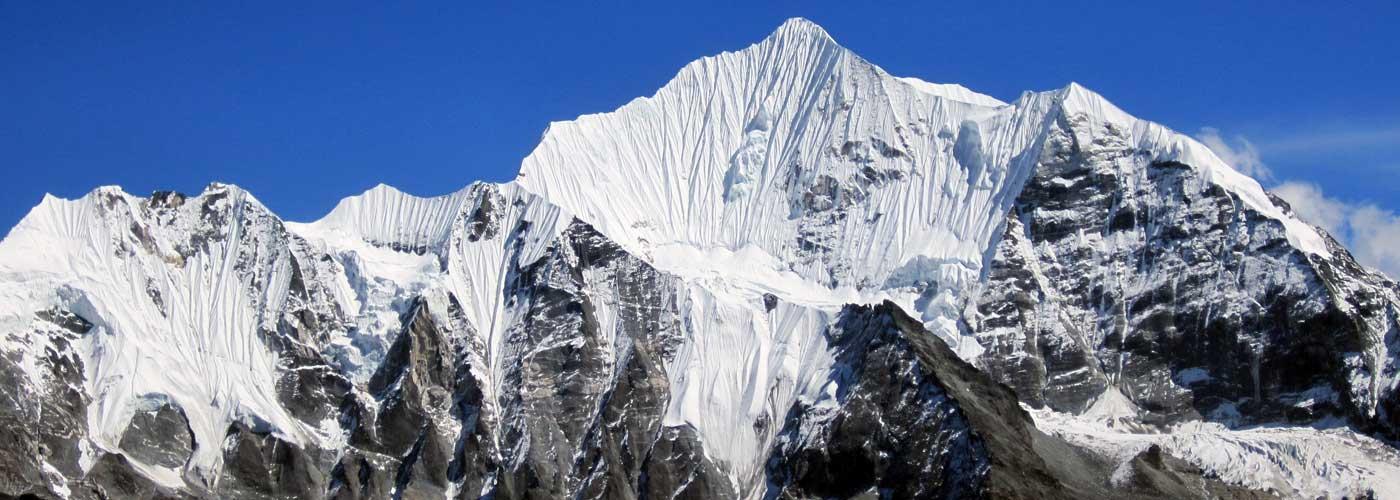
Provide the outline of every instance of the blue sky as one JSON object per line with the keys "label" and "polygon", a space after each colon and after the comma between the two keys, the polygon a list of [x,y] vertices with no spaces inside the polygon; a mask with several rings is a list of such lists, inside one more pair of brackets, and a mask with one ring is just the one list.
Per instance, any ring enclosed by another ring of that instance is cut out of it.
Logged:
{"label": "blue sky", "polygon": [[839,42],[897,75],[959,83],[1008,101],[1024,90],[1048,90],[1077,80],[1130,112],[1194,135],[1208,134],[1269,170],[1272,184],[1298,184],[1353,211],[1368,205],[1392,216],[1400,204],[1400,55],[1400,10],[1393,3],[1193,2],[978,2],[859,5],[847,2],[720,3],[666,7],[638,4],[531,5],[524,8],[451,4],[337,3],[286,5],[280,3],[146,2],[124,5],[0,0],[0,169],[0,228],[9,228],[47,192],[74,198],[99,185],[117,184],[136,194],[164,188],[196,193],[212,180],[242,184],[287,220],[312,220],[329,210],[338,199],[384,182],[421,195],[451,192],[475,180],[508,181],[549,122],[607,110],[654,91],[691,59],[756,43],[788,17],[804,16],[824,26]]}

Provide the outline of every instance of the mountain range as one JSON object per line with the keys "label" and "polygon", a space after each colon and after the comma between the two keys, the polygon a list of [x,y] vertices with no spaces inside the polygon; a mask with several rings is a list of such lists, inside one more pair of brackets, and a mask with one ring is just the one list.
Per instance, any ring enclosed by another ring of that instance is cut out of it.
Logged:
{"label": "mountain range", "polygon": [[1191,137],[1137,118],[1077,83],[1004,102],[963,87],[894,76],[842,47],[815,23],[793,18],[756,45],[691,62],[658,92],[608,112],[551,124],[512,183],[477,183],[445,196],[421,198],[381,185],[344,201],[312,223],[286,222],[237,185],[212,184],[199,194],[157,192],[144,198],[107,186],[72,201],[46,196],[0,244],[0,496],[73,498],[1400,498],[1400,284],[1357,263],[1342,245]]}

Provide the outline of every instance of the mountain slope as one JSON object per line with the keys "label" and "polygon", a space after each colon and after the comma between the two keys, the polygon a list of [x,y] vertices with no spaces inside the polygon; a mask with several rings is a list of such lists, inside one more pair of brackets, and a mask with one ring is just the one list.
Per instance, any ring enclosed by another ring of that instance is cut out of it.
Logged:
{"label": "mountain slope", "polygon": [[662,262],[670,252],[754,249],[773,258],[823,293],[825,289],[846,290],[865,299],[878,294],[894,299],[973,359],[979,343],[958,336],[959,303],[983,272],[987,254],[1024,182],[1033,174],[1056,120],[1071,115],[1125,129],[1136,147],[1155,161],[1189,164],[1256,210],[1285,224],[1291,242],[1309,253],[1328,254],[1319,233],[1276,208],[1256,182],[1235,172],[1193,139],[1130,117],[1077,84],[1052,92],[1028,93],[1009,105],[894,77],[836,44],[819,26],[797,18],[784,24],[769,38],[742,51],[705,58],[688,65],[654,96],[636,100],[616,111],[552,124],[535,151],[524,160],[518,184],[580,216],[633,252]]}

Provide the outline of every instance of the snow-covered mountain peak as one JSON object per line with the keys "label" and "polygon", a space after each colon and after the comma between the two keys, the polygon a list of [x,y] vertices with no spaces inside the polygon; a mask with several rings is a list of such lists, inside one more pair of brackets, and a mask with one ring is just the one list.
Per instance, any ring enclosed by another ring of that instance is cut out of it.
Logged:
{"label": "snow-covered mountain peak", "polygon": [[233,201],[240,204],[247,203],[262,211],[268,210],[248,192],[233,184],[210,183],[199,195],[191,196],[170,191],[157,191],[147,198],[129,193],[120,186],[112,185],[99,186],[80,197],[69,199],[46,193],[40,202],[27,213],[11,230],[6,238],[28,232],[48,237],[64,237],[75,238],[86,234],[91,230],[94,220],[115,211],[142,219],[152,210],[177,208],[188,199],[204,199],[212,196]]}
{"label": "snow-covered mountain peak", "polygon": [[449,235],[453,221],[469,198],[472,186],[448,194],[432,197],[419,197],[381,183],[361,194],[342,199],[331,212],[319,220],[309,223],[288,223],[289,228],[300,234],[316,233],[323,236],[357,239],[372,245],[414,250],[419,253],[440,247]]}
{"label": "snow-covered mountain peak", "polygon": [[1160,124],[1137,118],[1124,111],[1101,95],[1075,82],[1056,91],[1063,113],[1074,122],[1072,129],[1081,136],[1080,141],[1087,144],[1102,140],[1124,140],[1136,150],[1151,153],[1152,161],[1181,163],[1204,172],[1209,180],[1235,194],[1249,207],[1284,224],[1289,241],[1297,248],[1305,252],[1327,258],[1331,256],[1324,238],[1314,227],[1287,213],[1276,205],[1258,182],[1229,165],[1206,146],[1188,135],[1174,131]]}
{"label": "snow-covered mountain peak", "polygon": [[[1119,166],[1125,174],[1142,171],[1155,162],[1176,162],[1204,172],[1205,178],[1237,195],[1250,208],[1283,223],[1292,245],[1314,255],[1329,255],[1316,230],[1277,208],[1257,182],[1236,172],[1197,141],[1158,124],[1135,118],[1077,82],[1053,91],[1027,93],[1010,105],[956,85],[940,85],[891,75],[840,46],[810,21],[793,19],[758,44],[692,62],[652,97],[634,100],[618,110],[553,124],[522,166],[518,185],[576,215],[629,250],[664,268],[688,261],[671,255],[746,253],[784,264],[817,297],[848,288],[865,297],[895,297],[937,333],[955,336],[958,297],[978,282],[993,245],[1024,182],[1043,157],[1064,146],[1125,156]],[[1058,129],[1076,146],[1053,142]],[[686,276],[692,270],[675,267],[666,270]],[[743,283],[744,274],[725,279]]]}
{"label": "snow-covered mountain peak", "polygon": [[[860,58],[841,45],[821,26],[805,18],[795,17],[787,20],[766,38],[753,46],[744,50],[761,49],[770,58],[779,60],[792,58],[795,54],[788,54],[789,51],[804,51],[812,48],[840,53],[844,57]],[[928,95],[982,106],[995,107],[1007,104],[990,96],[973,91],[962,85],[954,83],[933,83],[914,77],[896,77],[876,68],[881,73],[890,79],[907,84],[917,90]]]}
{"label": "snow-covered mountain peak", "polygon": [[[615,111],[552,124],[535,151],[524,160],[517,183],[588,222],[627,249],[662,266],[687,262],[673,255],[742,253],[781,263],[811,292],[786,296],[791,300],[830,295],[829,291],[847,289],[876,298],[893,293],[945,335],[957,332],[953,294],[978,278],[987,250],[1023,180],[1034,164],[1036,148],[1055,106],[1047,94],[1011,106],[961,87],[897,78],[841,47],[808,21],[795,19],[755,46],[694,61],[651,98],[637,99]],[[690,269],[672,268],[666,270],[688,276]],[[748,277],[736,274],[727,281],[744,282]]]}
{"label": "snow-covered mountain peak", "polygon": [[771,40],[788,41],[795,40],[814,40],[832,44],[836,42],[825,29],[811,20],[801,17],[793,17],[786,20],[771,34],[766,39]]}
{"label": "snow-covered mountain peak", "polygon": [[[90,320],[93,334],[82,337],[75,345],[84,360],[86,391],[94,400],[86,412],[93,440],[113,449],[143,398],[165,397],[185,408],[191,432],[204,443],[218,443],[231,421],[270,422],[288,440],[299,441],[304,429],[291,423],[281,406],[266,396],[273,393],[277,358],[266,346],[263,333],[276,330],[274,316],[285,299],[292,274],[287,236],[279,220],[240,187],[213,183],[196,197],[161,191],[149,197],[136,197],[114,186],[99,188],[74,201],[47,196],[0,245],[0,325],[8,331],[23,331],[39,311],[56,306]],[[192,467],[203,470],[218,466],[218,446],[202,446],[191,460]]]}
{"label": "snow-covered mountain peak", "polygon": [[994,107],[1006,105],[1006,103],[991,96],[975,92],[960,84],[949,84],[931,83],[915,77],[896,77],[896,79],[907,84],[924,93],[949,99],[983,106]]}

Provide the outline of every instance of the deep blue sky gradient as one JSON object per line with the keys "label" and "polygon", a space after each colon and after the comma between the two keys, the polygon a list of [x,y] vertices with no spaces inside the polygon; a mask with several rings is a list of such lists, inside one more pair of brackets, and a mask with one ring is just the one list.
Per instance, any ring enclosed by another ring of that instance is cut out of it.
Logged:
{"label": "deep blue sky gradient", "polygon": [[389,2],[280,3],[144,2],[127,5],[0,0],[0,235],[49,192],[71,199],[100,185],[117,184],[138,195],[162,188],[195,193],[212,180],[240,184],[288,220],[313,220],[332,208],[337,200],[383,182],[422,196],[450,192],[477,180],[509,181],[550,121],[614,109],[636,96],[650,95],[690,60],[757,42],[790,16],[804,16],[822,25],[841,43],[895,74],[961,84],[1008,101],[1024,90],[1048,90],[1076,80],[1136,115],[1191,133],[1208,126],[1252,140],[1279,178],[1317,182],[1331,195],[1400,209],[1400,9],[1389,3],[1296,2],[1065,2],[867,4],[863,2],[743,2],[669,6],[579,3],[490,7],[463,3],[394,5]]}

